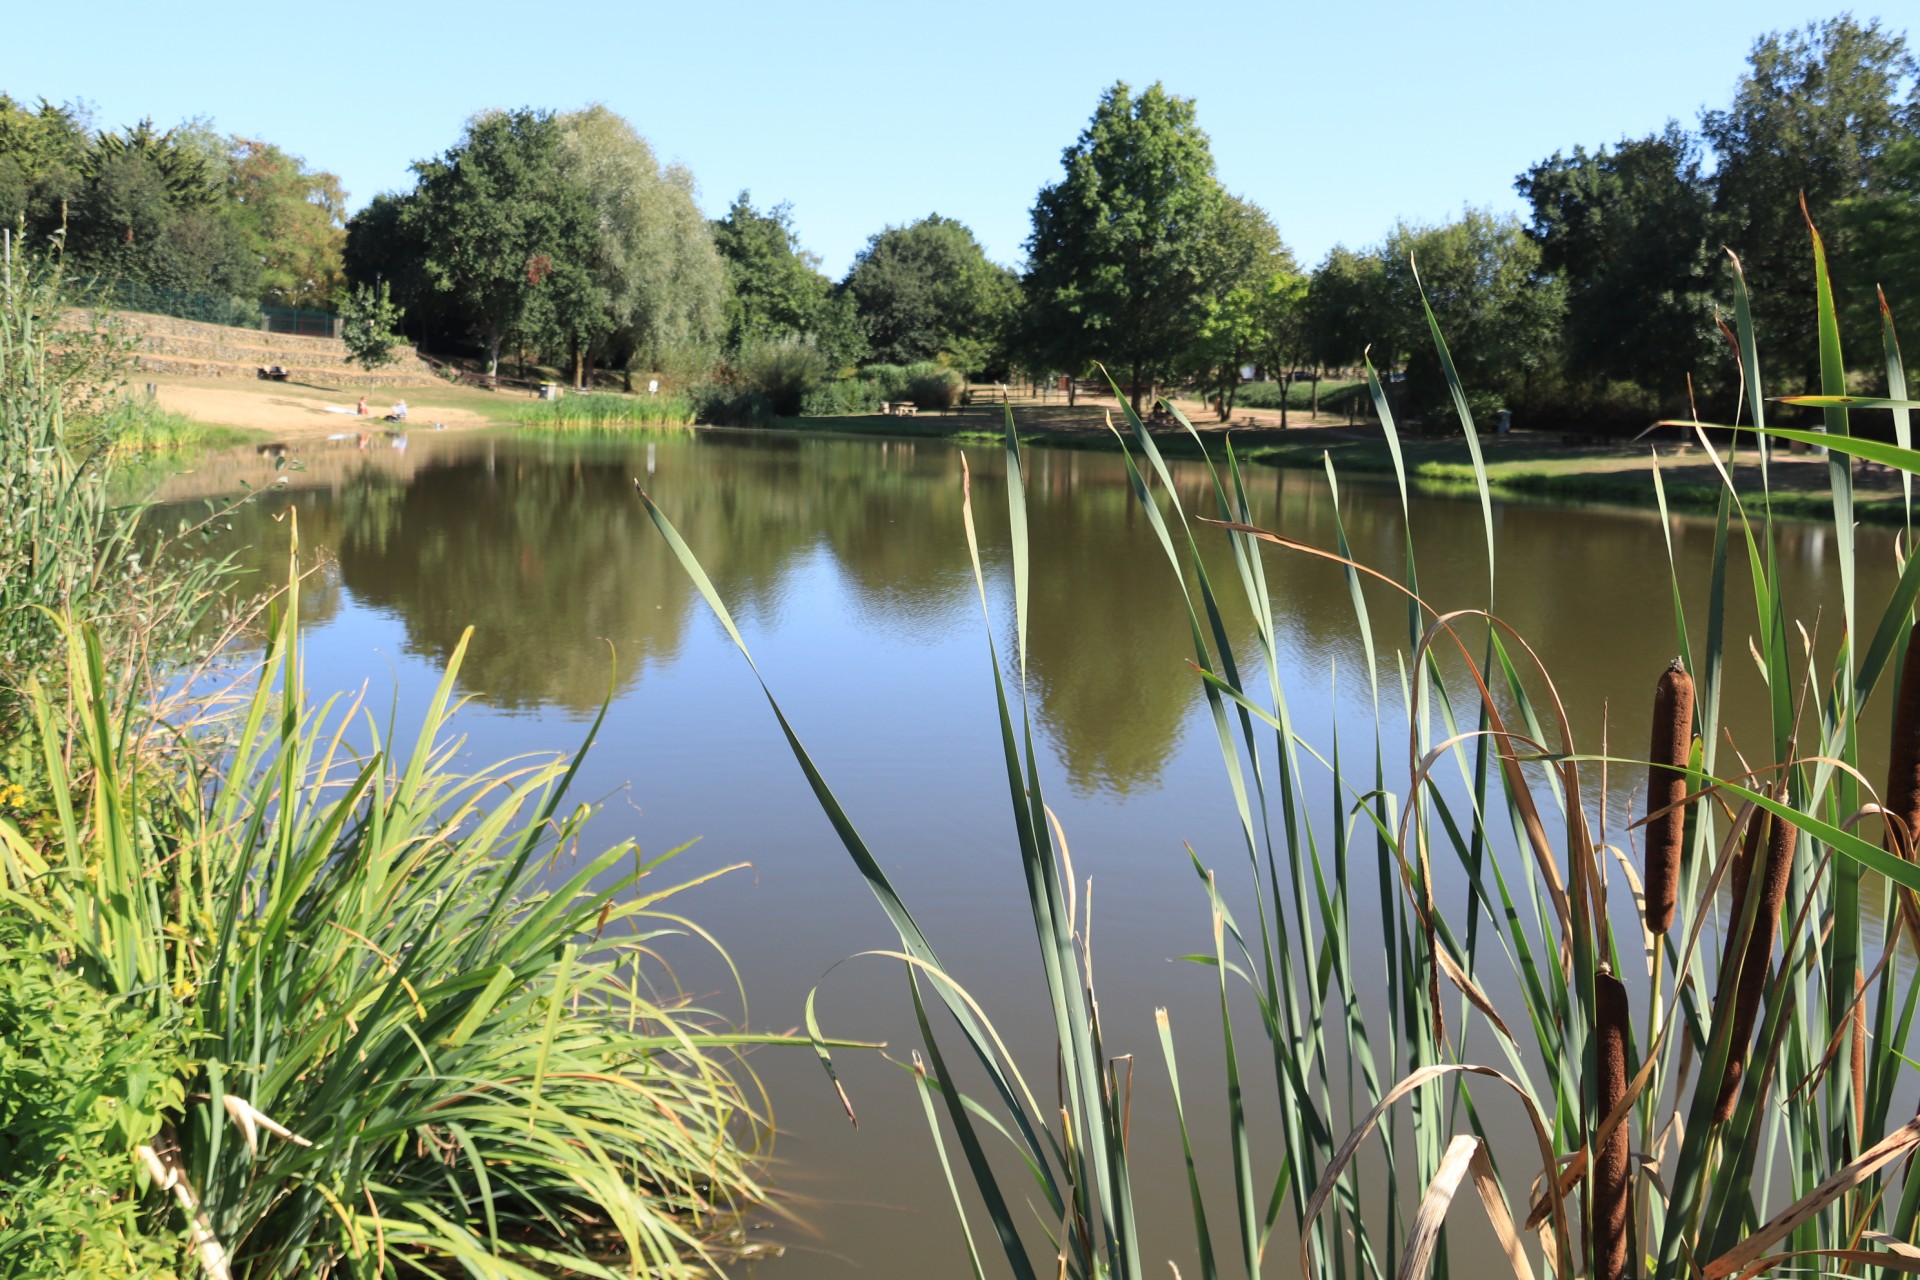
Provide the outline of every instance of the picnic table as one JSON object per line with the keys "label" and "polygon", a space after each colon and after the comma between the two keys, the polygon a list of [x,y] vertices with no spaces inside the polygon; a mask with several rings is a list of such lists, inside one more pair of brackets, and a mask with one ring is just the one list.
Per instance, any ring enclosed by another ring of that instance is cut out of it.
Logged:
{"label": "picnic table", "polygon": [[917,411],[917,405],[909,400],[899,402],[881,402],[879,407],[882,416],[914,416]]}

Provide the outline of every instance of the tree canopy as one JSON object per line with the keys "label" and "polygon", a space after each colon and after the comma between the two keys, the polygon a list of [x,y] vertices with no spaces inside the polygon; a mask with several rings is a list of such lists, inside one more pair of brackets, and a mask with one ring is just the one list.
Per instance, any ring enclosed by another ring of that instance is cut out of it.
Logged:
{"label": "tree canopy", "polygon": [[1901,34],[1843,15],[1796,30],[1771,33],[1757,40],[1729,108],[1704,112],[1701,133],[1718,161],[1712,182],[1717,235],[1740,256],[1753,294],[1756,326],[1781,371],[1816,381],[1817,345],[1808,235],[1799,200],[1827,236],[1836,280],[1845,288],[1871,286],[1869,266],[1856,262],[1834,210],[1843,201],[1870,196],[1882,177],[1891,147],[1920,130],[1920,71]]}
{"label": "tree canopy", "polygon": [[790,206],[781,204],[764,211],[752,206],[750,192],[741,191],[726,215],[712,224],[714,243],[725,265],[730,291],[726,314],[726,349],[736,353],[755,344],[794,338],[808,339],[836,371],[864,358],[868,346],[851,295],[835,290],[831,281],[818,270],[818,258],[802,249],[793,233]]}
{"label": "tree canopy", "polygon": [[944,356],[963,372],[978,373],[1000,362],[1005,330],[1019,301],[1019,281],[1014,271],[990,262],[970,230],[959,222],[935,214],[904,227],[888,227],[872,236],[857,258],[842,285],[852,296],[874,360],[903,365]]}
{"label": "tree canopy", "polygon": [[1158,82],[1137,96],[1122,82],[1104,93],[1090,123],[1062,155],[1064,177],[1042,190],[1033,208],[1025,285],[1028,307],[1025,343],[1036,361],[1077,375],[1095,360],[1106,360],[1128,381],[1137,405],[1150,386],[1177,373],[1217,296],[1209,290],[1226,197],[1217,179],[1208,139],[1198,126],[1193,101],[1168,94]]}
{"label": "tree canopy", "polygon": [[337,178],[261,140],[222,135],[201,118],[162,131],[148,119],[122,130],[95,130],[86,110],[43,100],[30,108],[0,93],[0,219],[44,242],[57,241],[74,267],[105,282],[284,306],[330,306],[340,283],[345,197]]}

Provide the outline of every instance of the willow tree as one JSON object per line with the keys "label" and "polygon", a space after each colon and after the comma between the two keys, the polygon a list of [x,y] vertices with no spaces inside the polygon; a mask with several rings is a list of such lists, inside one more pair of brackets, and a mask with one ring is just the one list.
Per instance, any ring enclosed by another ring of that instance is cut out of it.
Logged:
{"label": "willow tree", "polygon": [[626,120],[600,104],[560,116],[559,176],[583,194],[594,214],[595,230],[580,266],[591,288],[580,292],[583,305],[561,311],[557,318],[572,358],[576,385],[595,356],[607,354],[630,375],[636,364],[652,368],[695,364],[716,346],[724,323],[727,281],[708,226],[695,203],[693,176],[682,166],[660,166],[647,140]]}

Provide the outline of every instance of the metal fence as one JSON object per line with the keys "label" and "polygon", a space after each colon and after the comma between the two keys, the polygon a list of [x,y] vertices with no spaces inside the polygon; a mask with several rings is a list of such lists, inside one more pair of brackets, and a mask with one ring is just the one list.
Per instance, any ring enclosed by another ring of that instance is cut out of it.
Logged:
{"label": "metal fence", "polygon": [[261,327],[269,332],[305,336],[336,338],[340,336],[341,324],[339,317],[327,311],[268,307],[258,308],[262,316]]}
{"label": "metal fence", "polygon": [[318,310],[264,307],[253,300],[185,291],[130,281],[96,282],[91,292],[105,304],[118,309],[160,315],[225,326],[300,336],[340,337],[340,319],[332,313]]}

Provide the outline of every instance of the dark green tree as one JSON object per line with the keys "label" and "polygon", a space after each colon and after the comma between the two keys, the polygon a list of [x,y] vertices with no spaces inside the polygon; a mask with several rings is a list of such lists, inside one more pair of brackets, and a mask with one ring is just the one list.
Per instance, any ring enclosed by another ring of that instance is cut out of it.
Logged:
{"label": "dark green tree", "polygon": [[969,374],[981,372],[1000,362],[1005,328],[1019,297],[1018,277],[1009,269],[990,262],[967,226],[936,214],[904,227],[889,227],[871,237],[855,261],[842,287],[852,295],[874,359],[904,365],[946,355],[954,366]]}
{"label": "dark green tree", "polygon": [[1385,263],[1379,254],[1358,252],[1337,244],[1311,275],[1305,307],[1305,344],[1312,360],[1321,368],[1358,367],[1371,348],[1371,358],[1377,367],[1389,371],[1400,366],[1411,334],[1410,317],[1394,314],[1387,302]]}
{"label": "dark green tree", "polygon": [[580,320],[570,307],[587,303],[584,292],[564,301],[541,295],[557,268],[578,266],[591,253],[595,229],[587,195],[575,184],[563,181],[559,161],[561,130],[552,113],[523,109],[487,113],[470,120],[464,138],[440,157],[415,164],[418,186],[399,211],[406,236],[420,246],[422,271],[430,288],[445,296],[486,348],[489,374],[497,372],[501,346],[509,339],[536,340],[564,331]]}
{"label": "dark green tree", "polygon": [[764,211],[752,207],[750,193],[742,190],[725,216],[712,224],[714,244],[725,266],[730,294],[726,311],[726,350],[735,355],[750,345],[793,337],[808,337],[835,373],[848,368],[866,355],[867,345],[852,296],[836,290],[818,268],[818,258],[800,248],[792,229],[791,207],[784,203]]}
{"label": "dark green tree", "polygon": [[1849,242],[1855,285],[1842,300],[1843,309],[1852,316],[1851,331],[1857,335],[1871,334],[1877,321],[1876,285],[1896,319],[1905,318],[1910,332],[1920,328],[1920,138],[1908,138],[1890,146],[1882,162],[1879,178],[1871,192],[1845,200],[1835,207],[1839,226]]}
{"label": "dark green tree", "polygon": [[1687,381],[1711,353],[1714,331],[1712,286],[1721,267],[1709,238],[1712,197],[1701,167],[1697,141],[1671,121],[1662,132],[1589,152],[1580,147],[1535,165],[1517,179],[1516,188],[1533,206],[1529,235],[1541,249],[1540,270],[1566,289],[1565,352],[1568,376],[1591,387],[1611,381],[1629,381],[1683,408]]}
{"label": "dark green tree", "polygon": [[[1836,283],[1842,294],[1871,287],[1870,265],[1857,263],[1834,211],[1841,201],[1870,196],[1876,188],[1891,146],[1920,132],[1920,73],[1902,35],[1845,14],[1798,30],[1768,34],[1757,41],[1729,109],[1703,113],[1702,131],[1719,164],[1713,179],[1717,235],[1741,257],[1753,298],[1763,360],[1771,353],[1770,367],[1817,385],[1814,291],[1807,229],[1798,203],[1803,193],[1810,216],[1826,235]],[[1854,334],[1847,345],[1855,349],[1870,336]]]}
{"label": "dark green tree", "polygon": [[1533,380],[1556,367],[1559,329],[1565,309],[1564,291],[1555,280],[1540,276],[1540,251],[1516,218],[1470,209],[1458,221],[1440,226],[1397,225],[1381,252],[1385,305],[1394,315],[1408,317],[1418,336],[1405,331],[1396,340],[1407,353],[1408,392],[1419,410],[1447,421],[1454,415],[1450,394],[1420,306],[1422,286],[1444,335],[1465,391],[1487,409],[1526,400]]}
{"label": "dark green tree", "polygon": [[88,117],[84,107],[41,100],[33,110],[0,93],[0,218],[11,228],[23,221],[38,241],[56,233],[65,225],[70,204],[78,197],[84,184],[92,145]]}
{"label": "dark green tree", "polygon": [[1025,290],[1027,309],[1023,332],[1032,364],[1078,374],[1093,360],[1107,361],[1126,379],[1136,408],[1153,386],[1179,371],[1204,324],[1211,301],[1212,238],[1220,223],[1224,194],[1216,178],[1208,139],[1197,125],[1193,101],[1168,94],[1158,82],[1136,97],[1124,82],[1106,91],[1090,123],[1063,155],[1064,177],[1041,192],[1032,211]]}

